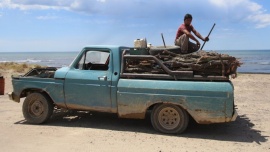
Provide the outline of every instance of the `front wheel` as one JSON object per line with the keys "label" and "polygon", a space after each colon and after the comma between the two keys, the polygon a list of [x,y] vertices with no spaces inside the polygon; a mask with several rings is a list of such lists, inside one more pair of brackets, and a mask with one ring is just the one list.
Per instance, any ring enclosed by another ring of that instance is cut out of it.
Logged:
{"label": "front wheel", "polygon": [[187,112],[178,106],[170,104],[161,104],[155,106],[151,114],[151,122],[154,129],[163,133],[174,134],[179,134],[185,131],[188,125],[189,119]]}
{"label": "front wheel", "polygon": [[53,104],[50,98],[45,95],[46,94],[38,93],[30,93],[26,98],[23,104],[23,109],[22,107],[23,114],[25,118],[29,123],[36,124],[40,124],[46,122],[51,116],[53,112]]}

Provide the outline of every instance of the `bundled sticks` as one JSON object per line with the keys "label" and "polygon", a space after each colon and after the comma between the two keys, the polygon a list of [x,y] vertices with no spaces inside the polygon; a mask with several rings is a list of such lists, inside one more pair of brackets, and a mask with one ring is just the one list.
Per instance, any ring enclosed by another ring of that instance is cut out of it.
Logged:
{"label": "bundled sticks", "polygon": [[[220,54],[215,52],[211,52],[199,51],[189,54],[176,54],[166,50],[154,56],[163,62],[163,64],[168,68],[173,71],[193,71],[193,75],[210,76],[232,76],[232,78],[235,78],[237,73],[237,69],[242,63],[236,58],[227,54]],[[147,60],[143,58],[137,59],[128,59],[126,63],[126,67],[125,71],[133,73],[144,73],[163,74],[167,73],[153,60]]]}

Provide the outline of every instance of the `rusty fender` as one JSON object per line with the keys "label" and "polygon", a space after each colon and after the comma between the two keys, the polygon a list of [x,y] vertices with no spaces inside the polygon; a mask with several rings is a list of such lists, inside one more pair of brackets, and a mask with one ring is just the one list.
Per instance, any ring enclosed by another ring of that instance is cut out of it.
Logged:
{"label": "rusty fender", "polygon": [[188,110],[187,111],[194,119],[197,123],[202,124],[208,124],[219,123],[223,123],[228,122],[235,121],[238,115],[236,111],[234,111],[233,115],[230,117],[226,117],[225,115],[223,116],[217,116],[216,117],[215,112],[213,112],[205,110],[203,110],[205,111],[201,110],[198,109],[194,111]]}
{"label": "rusty fender", "polygon": [[118,116],[121,118],[126,118],[139,119],[143,119],[145,118],[145,114],[147,109],[146,110],[146,105],[138,104],[128,104],[130,105],[122,104],[118,104]]}

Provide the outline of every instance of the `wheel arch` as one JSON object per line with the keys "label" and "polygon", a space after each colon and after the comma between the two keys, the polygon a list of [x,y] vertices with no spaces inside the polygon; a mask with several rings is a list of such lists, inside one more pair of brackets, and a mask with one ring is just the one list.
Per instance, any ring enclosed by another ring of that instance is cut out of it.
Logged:
{"label": "wheel arch", "polygon": [[28,89],[24,89],[20,94],[20,98],[26,97],[28,95],[32,93],[41,93],[45,95],[49,98],[52,103],[54,103],[53,99],[50,97],[49,93],[42,89],[36,88],[26,88]]}
{"label": "wheel arch", "polygon": [[151,104],[147,109],[147,111],[152,110],[153,110],[156,105],[165,104],[170,104],[178,106],[184,110],[187,111],[188,115],[189,113],[187,109],[185,105],[184,107],[184,105],[173,102],[158,102]]}

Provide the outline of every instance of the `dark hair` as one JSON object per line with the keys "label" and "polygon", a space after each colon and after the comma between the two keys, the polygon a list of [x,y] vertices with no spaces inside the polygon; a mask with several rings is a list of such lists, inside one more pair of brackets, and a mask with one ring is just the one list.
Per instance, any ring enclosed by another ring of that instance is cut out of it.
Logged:
{"label": "dark hair", "polygon": [[184,22],[186,19],[192,19],[192,15],[190,14],[186,14],[184,18]]}

